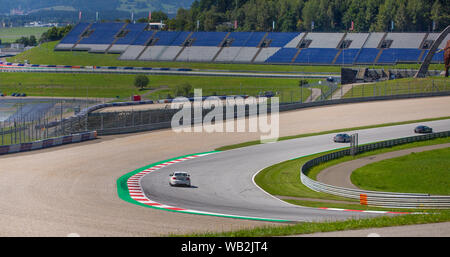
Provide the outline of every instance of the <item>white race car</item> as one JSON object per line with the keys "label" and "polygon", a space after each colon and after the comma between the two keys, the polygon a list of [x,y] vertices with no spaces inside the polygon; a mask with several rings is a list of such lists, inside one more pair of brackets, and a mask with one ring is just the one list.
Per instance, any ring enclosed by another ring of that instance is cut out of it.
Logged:
{"label": "white race car", "polygon": [[170,174],[169,177],[169,184],[170,186],[174,186],[181,185],[189,187],[191,186],[191,181],[190,176],[187,172],[177,171],[175,172]]}

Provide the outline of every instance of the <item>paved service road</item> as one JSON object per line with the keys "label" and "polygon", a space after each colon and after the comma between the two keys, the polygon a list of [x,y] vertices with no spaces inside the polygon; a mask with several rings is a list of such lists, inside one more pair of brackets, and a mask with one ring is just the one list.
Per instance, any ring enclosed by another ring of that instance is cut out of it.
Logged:
{"label": "paved service road", "polygon": [[[297,157],[317,153],[342,147],[347,145],[332,142],[333,133],[318,136],[296,139],[232,150],[214,154],[175,164],[169,166],[147,175],[141,180],[142,185],[146,194],[150,199],[160,203],[182,208],[233,215],[237,215],[271,219],[279,219],[293,221],[309,221],[342,219],[351,217],[372,216],[376,214],[332,211],[300,207],[285,203],[269,195],[258,188],[253,182],[252,177],[260,170],[274,164]],[[359,140],[360,144],[416,135],[412,129],[419,124],[406,124],[397,126],[354,131],[348,133],[359,133]],[[179,170],[191,173],[193,188],[173,188],[168,185],[168,178],[170,173]],[[450,130],[450,119],[423,123],[433,127],[435,132]]]}

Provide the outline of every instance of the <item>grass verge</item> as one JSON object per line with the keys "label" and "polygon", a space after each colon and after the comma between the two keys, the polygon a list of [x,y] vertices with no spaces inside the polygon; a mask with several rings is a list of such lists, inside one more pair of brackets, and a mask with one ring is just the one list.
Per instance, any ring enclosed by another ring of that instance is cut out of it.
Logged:
{"label": "grass verge", "polygon": [[198,233],[181,236],[196,237],[260,237],[285,236],[307,234],[322,232],[328,232],[350,230],[373,228],[378,228],[395,226],[412,225],[432,223],[445,222],[450,221],[450,211],[446,210],[427,214],[403,215],[391,217],[384,216],[368,219],[353,219],[344,221],[324,222],[306,222],[293,225],[273,226],[266,226],[250,229],[245,229],[234,231],[218,233]]}

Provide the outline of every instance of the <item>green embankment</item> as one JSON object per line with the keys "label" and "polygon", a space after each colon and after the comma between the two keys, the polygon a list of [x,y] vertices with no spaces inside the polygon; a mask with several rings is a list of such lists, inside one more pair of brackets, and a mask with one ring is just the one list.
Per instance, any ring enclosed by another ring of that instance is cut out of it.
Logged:
{"label": "green embankment", "polygon": [[[168,94],[174,95],[173,91],[174,87],[182,83],[186,82],[191,84],[193,89],[203,89],[203,95],[223,94],[234,95],[238,94],[257,95],[261,92],[269,91],[280,92],[280,102],[298,101],[302,95],[304,101],[312,92],[308,89],[303,89],[303,93],[301,93],[298,84],[298,79],[258,78],[224,77],[179,76],[149,75],[150,83],[147,90],[141,91],[132,85],[136,75],[96,74],[69,74],[47,73],[0,73],[0,91],[9,95],[14,92],[25,93],[30,96],[81,97],[102,97],[109,98],[119,96],[123,99],[135,94],[145,94],[145,99],[157,99],[166,98]],[[154,92],[149,90],[163,88]],[[318,80],[310,79],[311,83]]]}
{"label": "green embankment", "polygon": [[348,92],[344,96],[344,98],[362,97],[375,96],[396,95],[401,94],[406,94],[425,93],[429,92],[450,91],[450,79],[441,77],[430,77],[428,78],[407,78],[392,80],[370,84],[359,85],[351,87]]}
{"label": "green embankment", "polygon": [[439,195],[450,195],[450,148],[446,148],[410,154],[396,158],[384,160],[376,163],[369,164],[354,171],[351,176],[352,183],[361,188],[367,190],[394,192],[417,193],[421,193]]}
{"label": "green embankment", "polygon": [[[312,66],[294,65],[238,64],[205,63],[185,62],[159,62],[137,61],[124,61],[118,60],[119,54],[98,54],[79,51],[53,51],[54,47],[60,42],[58,41],[53,42],[45,43],[39,46],[14,57],[8,58],[8,62],[19,62],[23,63],[26,59],[29,63],[36,64],[63,65],[86,66],[121,66],[144,67],[157,67],[180,68],[202,69],[211,70],[253,71],[274,72],[311,72],[340,73],[341,66]],[[405,69],[417,69],[420,64],[399,64],[391,66],[370,66],[368,67],[384,68],[388,69],[392,68]],[[432,64],[429,69],[443,70],[443,64]]]}

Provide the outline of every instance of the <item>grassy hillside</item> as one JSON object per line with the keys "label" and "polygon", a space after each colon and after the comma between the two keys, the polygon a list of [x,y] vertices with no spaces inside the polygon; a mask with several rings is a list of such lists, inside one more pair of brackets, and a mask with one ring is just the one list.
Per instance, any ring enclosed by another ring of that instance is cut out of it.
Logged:
{"label": "grassy hillside", "polygon": [[0,0],[0,13],[7,13],[12,9],[19,8],[27,12],[45,9],[52,9],[57,10],[58,7],[73,8],[77,10],[81,8],[84,10],[93,10],[101,12],[105,12],[113,10],[135,12],[152,10],[155,11],[163,11],[167,13],[176,13],[176,10],[181,7],[185,8],[189,8],[194,0],[110,0],[106,1],[102,0],[92,0],[88,1],[84,0],[42,0],[38,1],[34,0],[16,0],[12,1],[6,0]]}
{"label": "grassy hillside", "polygon": [[38,39],[40,38],[43,33],[49,29],[50,28],[44,28],[36,27],[38,28],[30,27],[14,27],[12,28],[0,28],[0,40],[4,43],[12,43],[16,41],[18,39],[22,37],[29,37],[33,35]]}

